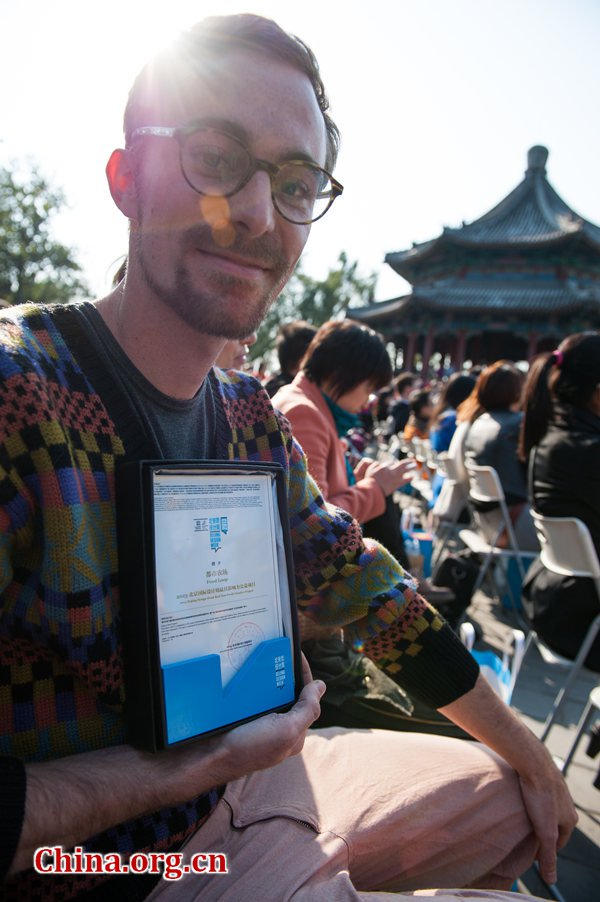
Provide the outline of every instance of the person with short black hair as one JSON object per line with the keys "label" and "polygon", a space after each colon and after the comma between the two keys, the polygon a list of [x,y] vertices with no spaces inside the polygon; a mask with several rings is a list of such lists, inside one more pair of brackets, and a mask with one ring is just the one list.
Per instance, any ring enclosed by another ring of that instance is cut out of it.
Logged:
{"label": "person with short black hair", "polygon": [[410,463],[394,461],[385,464],[364,458],[353,468],[340,441],[350,430],[360,425],[359,414],[366,406],[371,395],[389,383],[392,373],[390,358],[381,337],[369,327],[349,319],[330,321],[321,326],[312,340],[302,361],[301,370],[290,384],[281,388],[273,398],[274,406],[282,411],[290,421],[308,458],[310,471],[327,501],[347,511],[362,524],[384,513],[387,497],[409,480]]}
{"label": "person with short black hair", "polygon": [[290,383],[299,370],[302,359],[309,345],[317,330],[314,326],[303,319],[283,324],[279,329],[275,345],[279,363],[280,371],[269,378],[265,384],[265,389],[271,398],[282,386]]}
{"label": "person with short black hair", "polygon": [[409,403],[408,399],[418,380],[417,376],[410,372],[402,372],[392,380],[392,386],[393,400],[389,402],[387,418],[383,432],[384,436],[389,439],[396,435],[400,435],[404,429],[408,420],[410,413]]}
{"label": "person with short black hair", "polygon": [[409,416],[403,432],[404,440],[409,441],[416,439],[425,440],[429,438],[429,426],[432,410],[431,394],[429,390],[423,389],[412,391],[409,397]]}
{"label": "person with short black hair", "polygon": [[468,374],[460,373],[454,373],[443,385],[433,407],[429,425],[429,436],[433,450],[439,453],[447,451],[456,428],[457,416],[457,409],[470,395],[475,385],[476,381],[474,377]]}

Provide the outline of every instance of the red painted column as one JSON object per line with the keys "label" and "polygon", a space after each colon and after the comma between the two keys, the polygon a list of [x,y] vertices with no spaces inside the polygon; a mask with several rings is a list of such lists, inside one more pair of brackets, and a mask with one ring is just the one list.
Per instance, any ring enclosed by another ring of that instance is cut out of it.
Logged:
{"label": "red painted column", "polygon": [[423,352],[423,375],[426,376],[429,371],[429,363],[433,353],[435,330],[431,327],[425,337]]}
{"label": "red painted column", "polygon": [[406,349],[405,350],[403,362],[403,370],[410,371],[414,368],[414,360],[416,345],[416,339],[417,337],[415,333],[409,333],[407,337]]}
{"label": "red painted column", "polygon": [[467,338],[465,330],[460,330],[457,335],[457,340],[454,351],[452,363],[453,366],[456,371],[460,371],[464,364],[466,349],[466,344]]}
{"label": "red painted column", "polygon": [[536,333],[531,333],[529,337],[528,347],[527,354],[527,359],[530,363],[535,356],[536,356],[537,350],[538,337]]}

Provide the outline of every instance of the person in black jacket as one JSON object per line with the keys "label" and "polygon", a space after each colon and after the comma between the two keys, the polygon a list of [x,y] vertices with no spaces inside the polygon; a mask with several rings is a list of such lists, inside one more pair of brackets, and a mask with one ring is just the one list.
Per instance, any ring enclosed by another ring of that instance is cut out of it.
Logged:
{"label": "person in black jacket", "polygon": [[[540,355],[532,364],[525,387],[525,409],[520,446],[523,461],[531,457],[531,489],[533,508],[547,516],[577,517],[587,525],[600,557],[600,333],[585,332],[568,336],[554,352]],[[599,610],[598,596],[591,579],[561,576],[546,570],[537,558],[528,572],[523,591],[525,612],[541,638],[556,652],[572,659],[576,656],[589,626]],[[600,672],[600,638],[598,636],[586,660],[586,666]]]}

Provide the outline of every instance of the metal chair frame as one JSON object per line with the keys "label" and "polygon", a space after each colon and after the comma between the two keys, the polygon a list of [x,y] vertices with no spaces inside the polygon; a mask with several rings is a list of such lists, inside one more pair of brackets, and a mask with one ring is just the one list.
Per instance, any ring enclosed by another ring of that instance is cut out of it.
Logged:
{"label": "metal chair frame", "polygon": [[[511,560],[515,561],[522,581],[525,576],[524,559],[532,560],[538,552],[520,549],[516,537],[506,502],[504,492],[497,472],[493,467],[476,465],[466,459],[465,466],[469,480],[469,497],[473,504],[473,517],[477,529],[459,529],[458,536],[465,546],[475,553],[485,556],[474,591],[481,588],[493,560],[498,560],[505,568],[506,582],[513,605],[513,611],[521,626],[526,626],[518,611],[519,599],[515,599],[510,583],[508,572],[508,565]],[[499,525],[491,542],[486,538],[475,505],[479,503],[493,503],[498,505],[501,515]],[[508,548],[499,547],[498,542],[505,532],[508,540]],[[497,586],[495,594],[499,594]]]}
{"label": "metal chair frame", "polygon": [[[459,530],[466,527],[458,522],[462,512],[459,506],[455,504],[454,513],[450,516],[441,516],[436,512],[437,501],[431,512],[433,521],[437,523],[435,528],[437,541],[432,559],[432,568],[435,572],[441,563],[443,553],[452,537],[458,537]],[[437,458],[440,471],[444,474],[445,480],[439,500],[443,498],[445,493],[454,492],[464,494],[465,505],[472,517],[468,496],[468,485],[460,476],[460,472],[455,460],[445,452],[441,452]]]}
{"label": "metal chair frame", "polygon": [[543,565],[549,570],[560,575],[589,578],[593,581],[599,600],[598,614],[590,624],[575,660],[568,659],[552,651],[532,629],[528,635],[525,652],[534,644],[546,662],[559,665],[569,669],[568,678],[556,697],[551,711],[546,719],[541,737],[542,742],[546,740],[571,689],[600,630],[600,562],[588,528],[580,519],[567,517],[547,517],[532,510],[535,527],[540,541],[541,551],[540,557]]}

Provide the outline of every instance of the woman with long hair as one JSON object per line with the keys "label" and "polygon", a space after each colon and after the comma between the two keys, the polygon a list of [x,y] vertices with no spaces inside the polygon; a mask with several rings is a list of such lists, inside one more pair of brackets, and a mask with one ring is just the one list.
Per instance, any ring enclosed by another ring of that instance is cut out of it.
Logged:
{"label": "woman with long hair", "polygon": [[[587,525],[597,551],[600,557],[600,333],[585,332],[567,336],[555,351],[539,355],[532,364],[525,387],[523,424],[520,446],[521,457],[530,463],[530,484],[534,509],[547,516],[577,517]],[[549,571],[536,559],[528,572],[523,591],[524,610],[542,639],[558,653],[570,658],[575,657],[590,623],[598,612],[598,597],[590,579],[559,576]],[[600,672],[600,636],[595,642],[586,661],[587,667]]]}
{"label": "woman with long hair", "polygon": [[[471,394],[462,404],[459,411],[459,420],[468,422],[469,426],[464,442],[464,459],[480,466],[491,466],[496,470],[502,486],[518,545],[523,550],[537,550],[539,546],[528,503],[525,466],[518,456],[518,444],[522,418],[521,405],[524,377],[520,370],[510,361],[500,360],[482,370]],[[480,506],[479,517],[489,539],[496,535],[500,521],[500,512],[491,505]]]}

